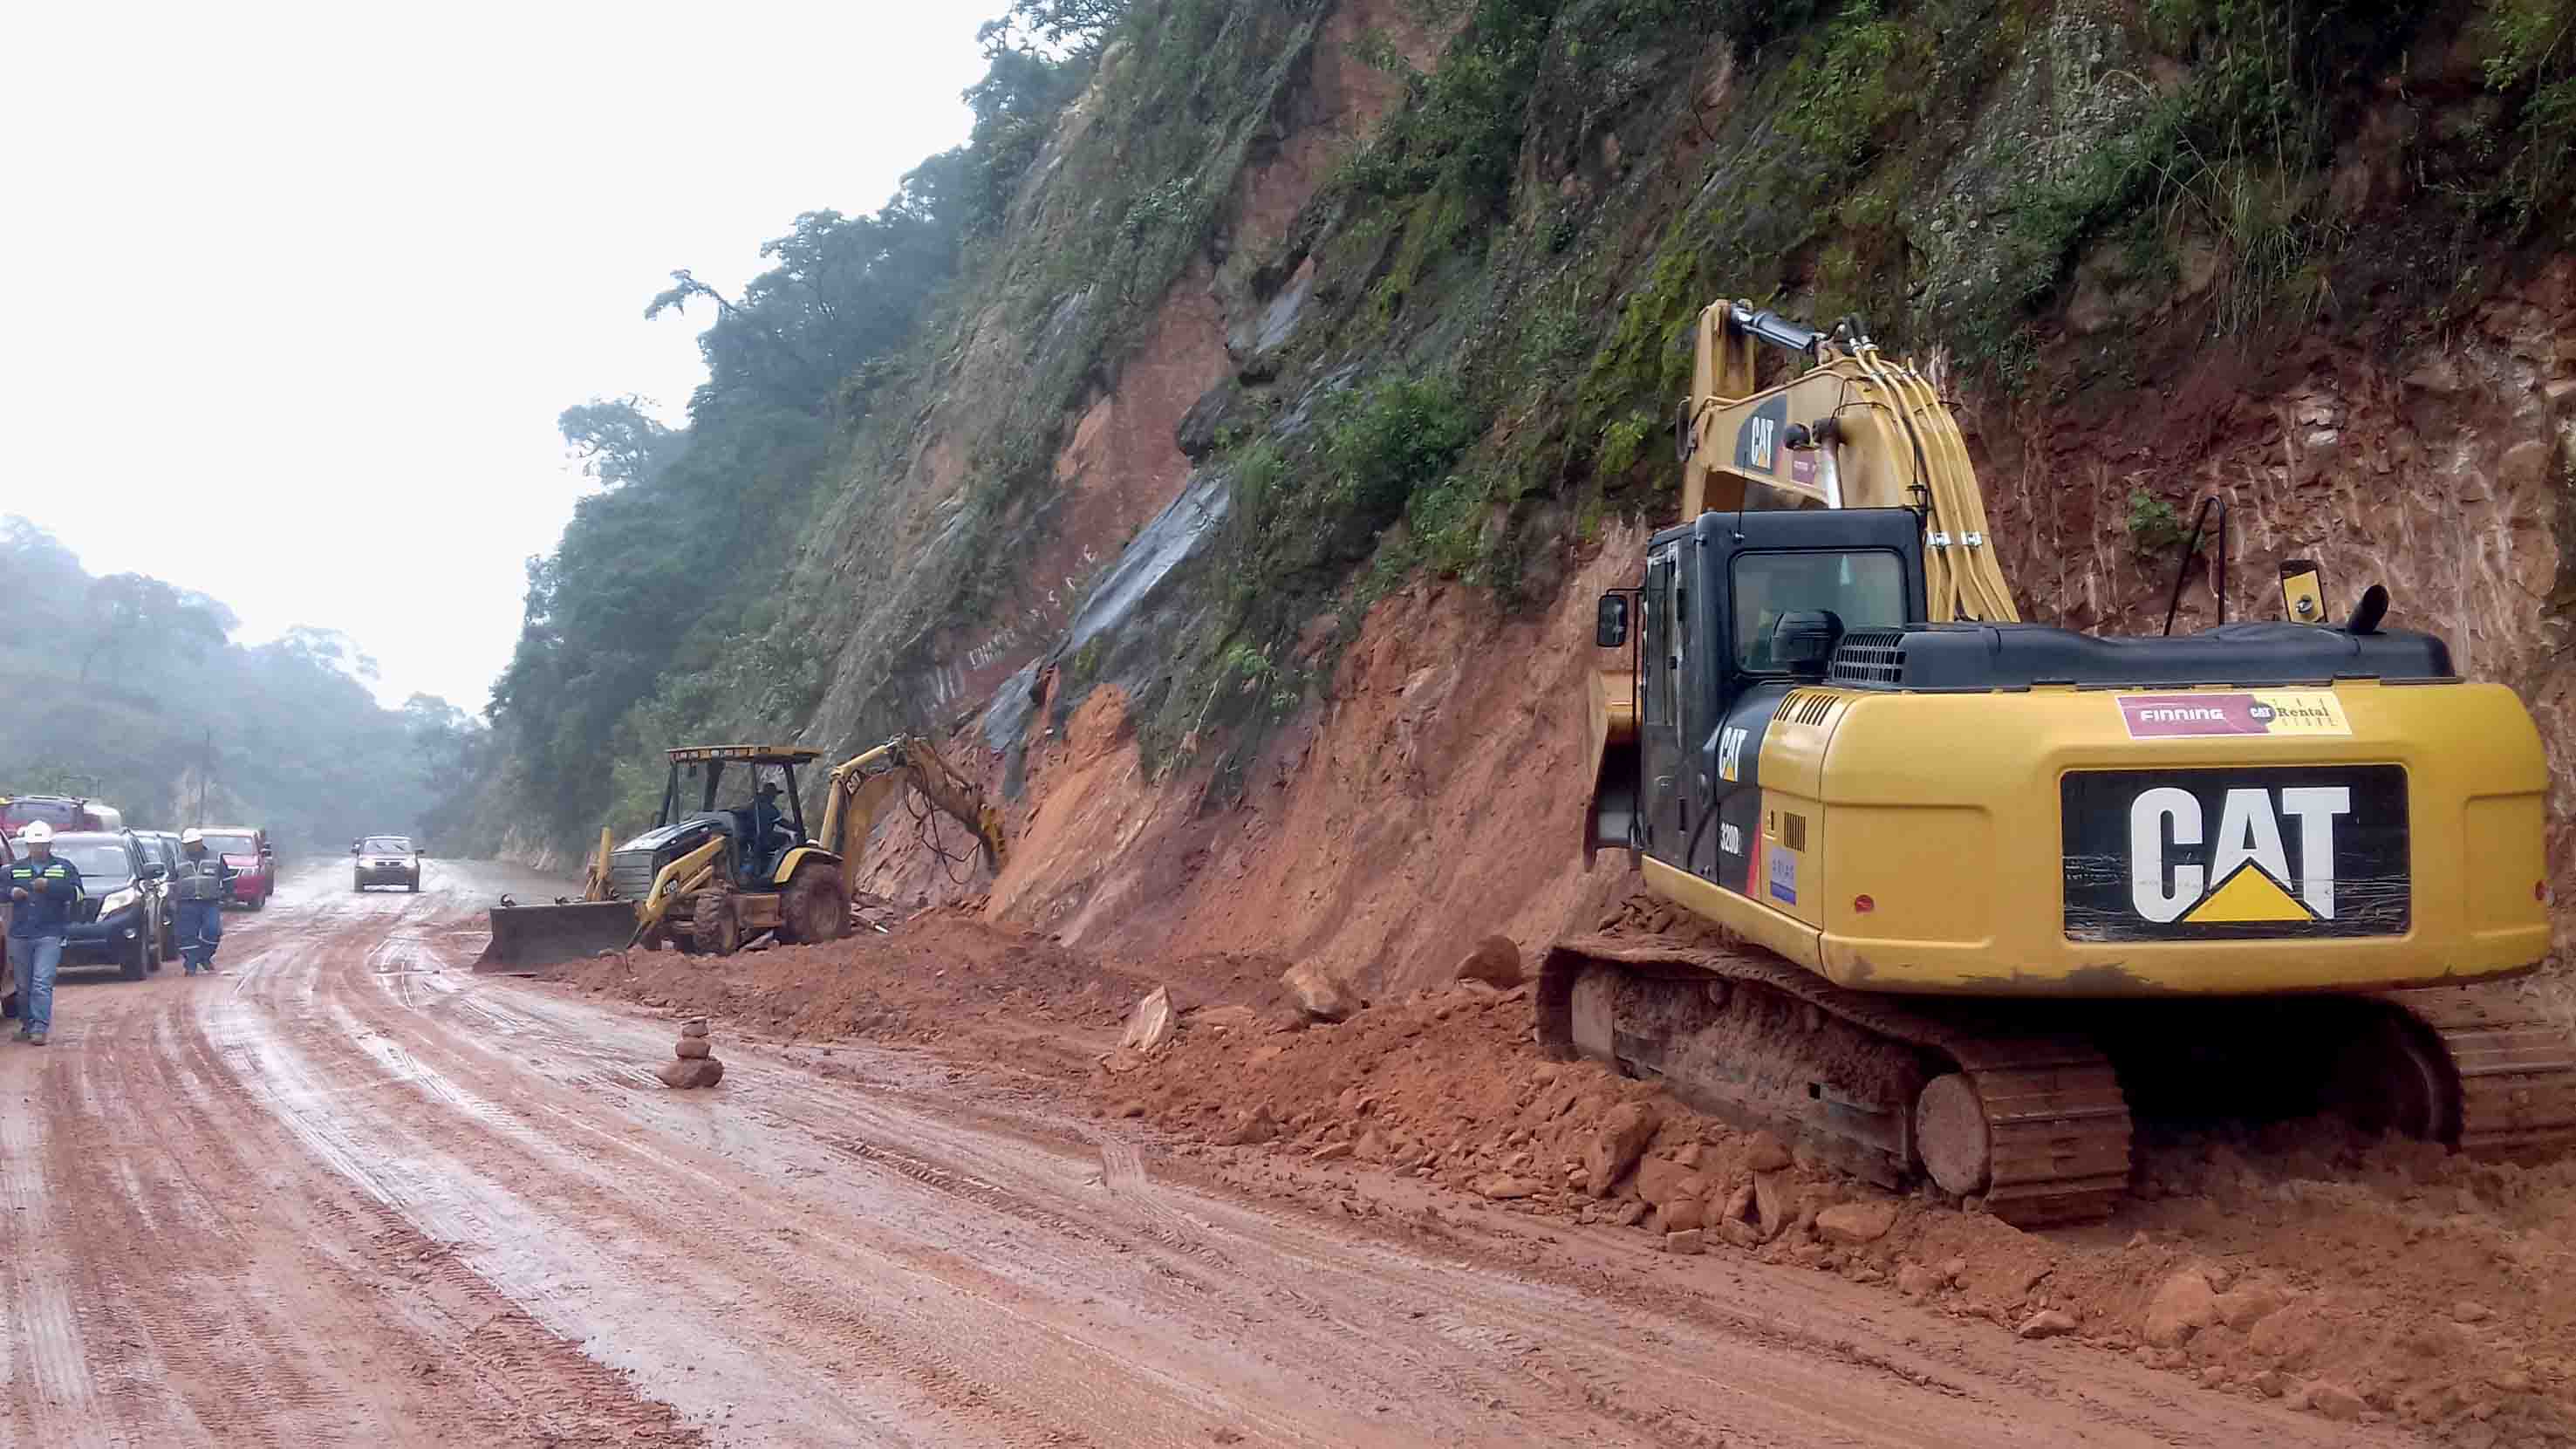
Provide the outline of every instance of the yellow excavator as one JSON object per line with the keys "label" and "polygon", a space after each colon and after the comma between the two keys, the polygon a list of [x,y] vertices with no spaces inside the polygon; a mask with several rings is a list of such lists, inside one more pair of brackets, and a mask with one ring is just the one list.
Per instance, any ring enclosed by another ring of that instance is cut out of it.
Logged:
{"label": "yellow excavator", "polygon": [[[908,787],[974,832],[985,867],[998,874],[1008,850],[1001,817],[972,779],[953,767],[927,738],[898,736],[831,769],[820,829],[808,833],[797,781],[797,769],[821,757],[821,751],[797,747],[744,745],[682,747],[668,751],[669,775],[654,826],[618,846],[606,830],[586,870],[584,900],[522,906],[506,898],[491,914],[492,941],[476,964],[477,971],[506,971],[621,947],[671,945],[684,952],[727,956],[766,932],[789,944],[835,940],[849,929],[850,901],[844,861],[864,846],[883,809]],[[718,809],[729,781],[738,781],[743,805]]]}
{"label": "yellow excavator", "polygon": [[[2132,1101],[2187,1119],[2340,1111],[2363,1125],[2487,1153],[2524,1154],[2576,1142],[2576,1045],[2499,980],[2534,968],[2549,948],[2542,741],[2509,689],[2460,679],[2441,639],[2383,625],[2388,593],[2374,584],[2342,622],[2330,622],[2314,564],[2282,564],[2283,620],[2225,622],[2225,567],[2213,568],[2220,624],[2165,637],[2114,638],[2019,623],[1957,422],[1930,382],[1847,322],[1827,334],[1741,302],[1718,302],[1698,319],[1693,389],[1677,427],[1685,521],[1651,536],[1640,581],[1599,600],[1595,643],[1621,655],[1599,674],[1590,711],[1595,780],[1582,849],[1628,853],[1645,890],[1597,935],[1559,942],[1545,955],[1535,1001],[1543,1045],[1597,1059],[1891,1188],[1922,1180],[2022,1225],[2089,1220],[2109,1213],[2129,1182]],[[1777,385],[1756,385],[1765,345],[1804,364]]]}

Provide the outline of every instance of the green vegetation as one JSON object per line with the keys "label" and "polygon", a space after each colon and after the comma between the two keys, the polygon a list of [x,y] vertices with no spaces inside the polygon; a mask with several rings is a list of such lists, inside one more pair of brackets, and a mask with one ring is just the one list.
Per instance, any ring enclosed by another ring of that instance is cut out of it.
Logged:
{"label": "green vegetation", "polygon": [[[262,825],[282,850],[339,850],[355,835],[384,830],[415,831],[435,849],[479,850],[484,846],[449,834],[456,822],[436,808],[461,796],[489,754],[488,733],[443,699],[415,694],[399,712],[379,707],[368,687],[376,668],[345,636],[301,628],[272,643],[248,648],[228,641],[238,621],[223,603],[135,573],[93,578],[58,540],[20,517],[0,518],[0,577],[9,580],[12,628],[0,640],[0,694],[11,701],[9,727],[0,733],[0,792],[79,794],[106,800],[137,830],[220,822]],[[206,821],[197,819],[201,785]]]}
{"label": "green vegetation", "polygon": [[2129,496],[2126,526],[2133,545],[2141,555],[2152,555],[2169,551],[2186,541],[2188,531],[2177,511],[2169,502],[2143,490],[2133,490]]}
{"label": "green vegetation", "polygon": [[[863,219],[816,212],[770,247],[776,269],[729,299],[681,274],[654,306],[705,318],[710,380],[675,433],[618,399],[567,410],[563,429],[601,481],[555,554],[531,569],[527,635],[494,703],[503,750],[485,789],[536,803],[559,840],[648,802],[654,749],[707,730],[859,738],[932,723],[922,687],[977,650],[984,661],[1044,657],[1055,618],[1028,607],[1027,566],[1053,544],[1063,515],[1056,466],[1070,428],[1111,394],[1173,300],[1212,295],[1237,327],[1313,271],[1284,345],[1236,354],[1212,457],[1231,508],[1213,548],[1174,577],[1152,641],[1099,635],[1062,665],[1057,705],[1104,681],[1124,687],[1152,766],[1194,756],[1222,782],[1335,661],[1371,604],[1426,573],[1485,589],[1503,607],[1545,598],[1611,517],[1665,518],[1677,479],[1666,441],[1700,309],[1725,295],[1826,322],[1855,313],[1893,350],[1952,349],[1953,377],[2022,394],[2132,385],[2205,337],[2293,327],[2440,325],[2440,294],[2569,228],[2576,0],[2473,0],[2442,14],[2337,0],[2152,0],[2108,11],[2013,0],[1412,0],[1401,35],[1363,34],[1353,56],[1400,81],[1400,100],[1278,233],[1235,208],[1314,120],[1308,86],[1332,0],[1021,0],[991,29],[970,144],[924,163],[887,207]],[[2140,493],[2128,518],[2141,551],[2171,550],[2182,533],[2169,505]],[[2079,349],[2060,321],[2090,311]]]}

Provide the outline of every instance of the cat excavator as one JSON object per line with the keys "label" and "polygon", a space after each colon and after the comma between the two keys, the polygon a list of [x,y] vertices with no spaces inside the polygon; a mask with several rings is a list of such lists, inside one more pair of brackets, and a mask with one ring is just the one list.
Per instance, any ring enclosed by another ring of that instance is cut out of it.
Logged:
{"label": "cat excavator", "polygon": [[[1589,1056],[1892,1189],[1922,1181],[2022,1226],[2102,1218],[2129,1183],[2133,1102],[2195,1119],[2339,1111],[2361,1125],[2489,1154],[2528,1155],[2576,1142],[2576,1045],[2509,984],[2549,950],[2543,748],[2533,719],[2509,689],[2460,679],[2440,638],[2387,626],[2384,587],[2333,623],[2314,563],[2282,564],[2283,620],[2225,622],[2225,565],[2212,569],[2220,623],[2188,634],[2110,638],[2020,622],[1957,420],[1921,369],[1883,355],[1856,322],[1822,332],[1737,300],[1699,315],[1692,389],[1678,419],[1683,521],[1650,537],[1639,582],[1601,597],[1594,630],[1606,657],[1589,706],[1594,778],[1581,849],[1626,853],[1644,887],[1598,934],[1560,941],[1545,954],[1535,997],[1541,1043],[1560,1056]],[[1789,354],[1795,375],[1758,386],[1764,347]]]}
{"label": "cat excavator", "polygon": [[[1002,818],[973,780],[957,769],[925,737],[895,737],[838,765],[829,772],[820,828],[808,833],[796,772],[822,755],[811,748],[750,745],[696,746],[669,749],[665,790],[654,826],[619,845],[605,829],[586,872],[584,900],[521,907],[507,897],[491,914],[492,940],[474,966],[478,972],[510,971],[621,947],[670,945],[684,952],[725,957],[766,932],[789,944],[838,940],[850,927],[850,900],[844,862],[864,847],[882,811],[908,788],[974,833],[985,868],[998,874],[1008,853]],[[743,805],[718,809],[727,780],[742,780]]]}

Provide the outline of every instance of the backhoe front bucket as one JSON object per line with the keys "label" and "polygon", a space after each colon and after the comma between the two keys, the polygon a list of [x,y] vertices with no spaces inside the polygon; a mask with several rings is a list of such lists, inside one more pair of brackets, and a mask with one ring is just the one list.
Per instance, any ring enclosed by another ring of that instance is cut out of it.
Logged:
{"label": "backhoe front bucket", "polygon": [[627,946],[636,932],[636,914],[632,903],[616,900],[555,905],[502,905],[490,911],[491,942],[472,967],[478,973],[502,973],[531,970],[543,965],[586,957]]}

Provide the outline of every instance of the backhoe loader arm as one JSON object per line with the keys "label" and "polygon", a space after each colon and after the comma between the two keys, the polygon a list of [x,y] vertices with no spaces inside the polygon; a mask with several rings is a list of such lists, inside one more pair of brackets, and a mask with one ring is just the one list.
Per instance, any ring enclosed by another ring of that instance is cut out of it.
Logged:
{"label": "backhoe loader arm", "polygon": [[[1850,321],[1826,334],[1739,301],[1720,301],[1704,309],[1697,323],[1693,391],[1685,401],[1680,447],[1685,465],[1682,518],[1745,508],[1750,485],[1759,484],[1829,508],[1916,507],[1927,515],[1925,567],[1930,619],[2014,622],[2019,616],[1995,554],[1985,503],[1956,420],[1931,383],[1911,363],[1883,358],[1876,345]],[[1768,389],[1756,388],[1757,345],[1765,343],[1810,359],[1812,367]]]}
{"label": "backhoe loader arm", "polygon": [[978,837],[985,866],[997,874],[1007,858],[1007,840],[999,811],[987,801],[974,781],[950,765],[930,741],[920,737],[898,737],[842,763],[830,772],[830,796],[818,842],[847,861],[863,848],[883,808],[909,784],[936,808],[966,825]]}

